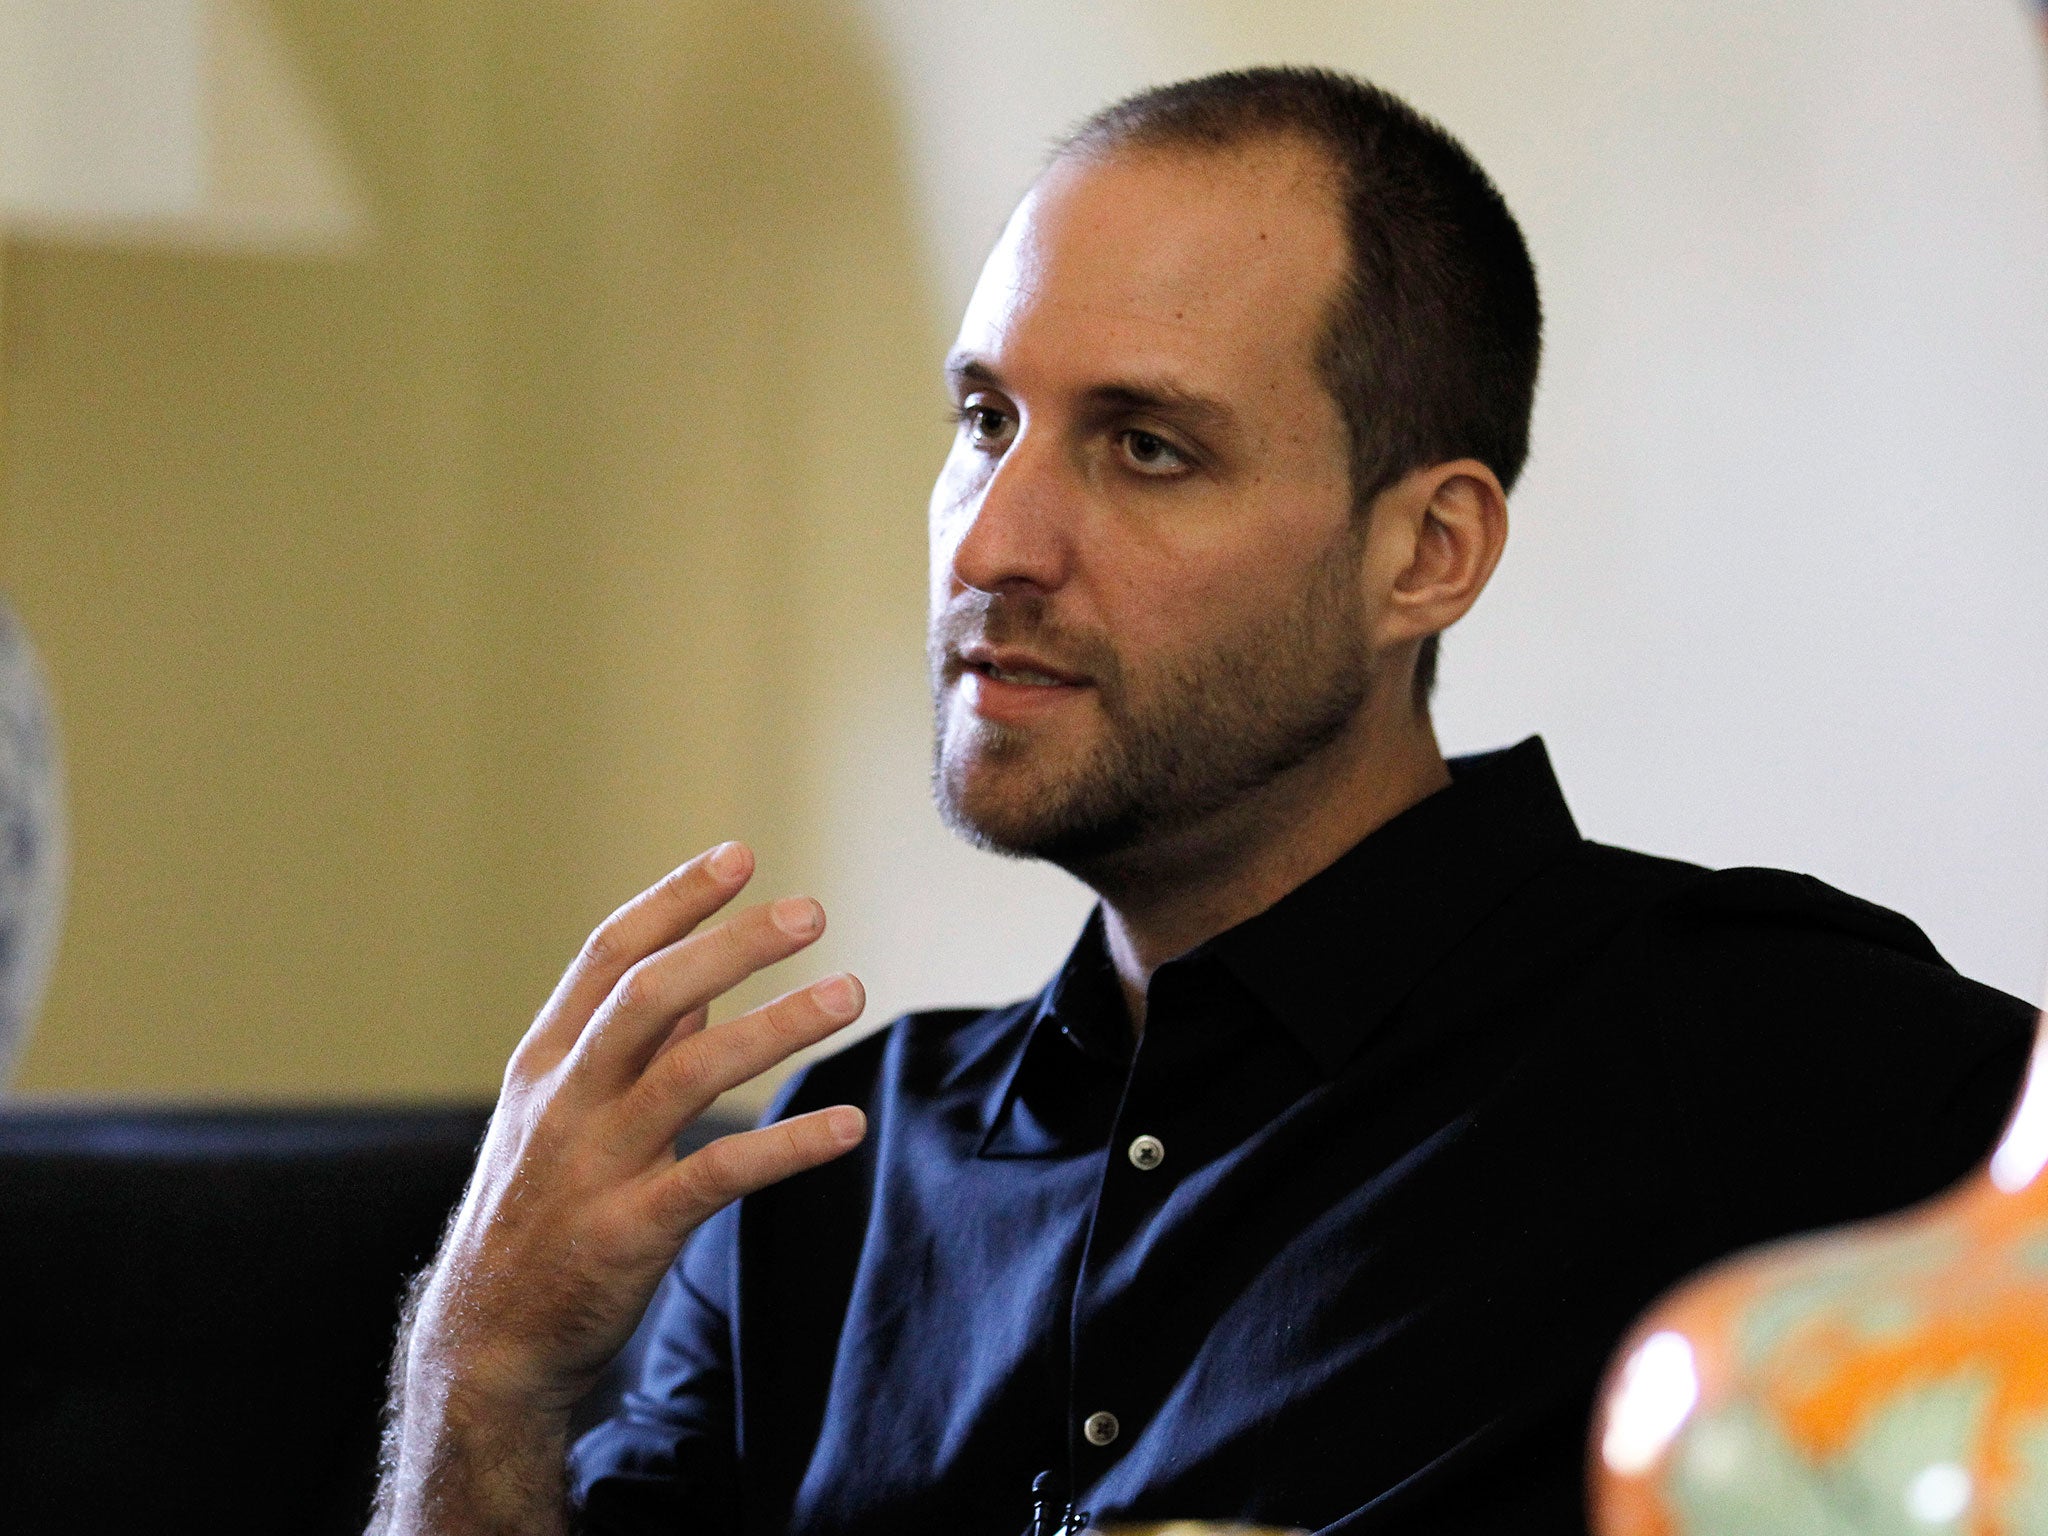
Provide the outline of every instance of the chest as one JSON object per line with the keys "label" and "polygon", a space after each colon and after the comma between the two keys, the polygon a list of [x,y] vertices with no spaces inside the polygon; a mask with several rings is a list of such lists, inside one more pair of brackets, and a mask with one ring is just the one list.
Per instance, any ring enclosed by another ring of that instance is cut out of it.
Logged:
{"label": "chest", "polygon": [[1610,1342],[1656,1284],[1639,1273],[1655,1183],[1592,1105],[1561,1102],[1555,1076],[1506,1051],[1482,1071],[1411,1078],[1404,1092],[1367,1074],[1320,1082],[1246,1061],[1200,1082],[1136,1071],[1090,1125],[1065,1124],[1059,1137],[972,1138],[928,1122],[885,1130],[865,1233],[845,1301],[823,1423],[797,1505],[812,1529],[867,1530],[867,1516],[957,1523],[995,1494],[1022,1508],[1035,1472],[1054,1469],[1098,1518],[1169,1518],[1218,1513],[1309,1529],[1327,1523],[1483,1433],[1488,1425],[1589,1383]]}

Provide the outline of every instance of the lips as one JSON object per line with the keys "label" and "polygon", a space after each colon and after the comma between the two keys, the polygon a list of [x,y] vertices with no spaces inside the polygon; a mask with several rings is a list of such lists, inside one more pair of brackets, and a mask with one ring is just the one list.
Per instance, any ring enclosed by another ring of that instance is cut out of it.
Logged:
{"label": "lips", "polygon": [[990,723],[1019,728],[1031,727],[1063,713],[1076,701],[1087,697],[1093,680],[1024,648],[981,643],[956,650],[952,659],[960,681],[960,700],[974,716]]}
{"label": "lips", "polygon": [[960,663],[965,670],[996,682],[1022,687],[1043,688],[1080,687],[1091,682],[1087,677],[1064,669],[1033,653],[1019,648],[976,645],[957,652]]}

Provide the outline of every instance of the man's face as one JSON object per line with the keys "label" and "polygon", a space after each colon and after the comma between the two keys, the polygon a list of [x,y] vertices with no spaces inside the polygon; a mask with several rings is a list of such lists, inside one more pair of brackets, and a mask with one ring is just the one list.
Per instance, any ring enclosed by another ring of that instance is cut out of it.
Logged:
{"label": "man's face", "polygon": [[937,800],[952,826],[983,845],[1082,869],[1188,829],[1326,747],[1358,713],[1372,673],[1344,424],[1316,369],[1316,347],[1347,259],[1337,202],[1320,157],[1291,142],[1266,142],[1224,152],[1126,151],[1056,164],[1020,206],[983,271],[948,365],[961,427],[932,494],[930,518]]}

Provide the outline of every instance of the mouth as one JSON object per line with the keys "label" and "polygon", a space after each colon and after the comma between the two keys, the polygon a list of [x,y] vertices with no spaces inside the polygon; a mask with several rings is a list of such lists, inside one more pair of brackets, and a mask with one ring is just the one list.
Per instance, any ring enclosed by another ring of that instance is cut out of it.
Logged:
{"label": "mouth", "polygon": [[954,662],[962,687],[962,701],[975,716],[991,723],[1020,727],[1063,712],[1061,706],[1084,696],[1093,679],[1069,671],[1036,654],[1013,647],[974,645],[955,651]]}
{"label": "mouth", "polygon": [[1027,652],[1005,648],[974,646],[957,653],[960,666],[965,671],[998,683],[1019,687],[1049,689],[1087,686],[1091,679],[1061,669]]}
{"label": "mouth", "polygon": [[1052,687],[1071,686],[1066,681],[1046,673],[1032,670],[1014,670],[991,664],[976,666],[970,664],[968,670],[995,681],[1019,686],[1047,688]]}

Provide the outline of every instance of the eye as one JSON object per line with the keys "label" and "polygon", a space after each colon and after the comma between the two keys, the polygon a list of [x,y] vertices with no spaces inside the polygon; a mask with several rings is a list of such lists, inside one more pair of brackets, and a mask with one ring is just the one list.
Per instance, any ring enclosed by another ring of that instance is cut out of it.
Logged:
{"label": "eye", "polygon": [[954,413],[962,432],[972,446],[985,452],[1000,452],[1013,434],[1013,422],[1010,413],[1001,407],[980,399],[972,399],[955,409]]}
{"label": "eye", "polygon": [[1160,435],[1141,429],[1127,429],[1119,435],[1119,445],[1128,463],[1139,473],[1154,476],[1168,476],[1180,474],[1191,466],[1185,454]]}

